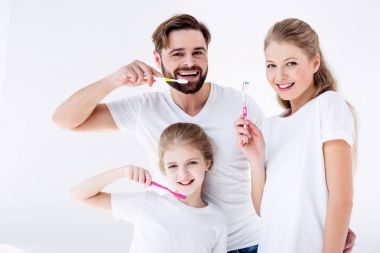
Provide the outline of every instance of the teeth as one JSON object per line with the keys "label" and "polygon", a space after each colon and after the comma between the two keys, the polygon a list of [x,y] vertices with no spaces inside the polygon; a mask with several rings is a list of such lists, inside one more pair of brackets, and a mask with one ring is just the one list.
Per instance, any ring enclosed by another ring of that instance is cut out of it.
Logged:
{"label": "teeth", "polygon": [[287,83],[285,84],[278,84],[278,86],[282,89],[284,89],[289,87],[294,84],[292,83]]}
{"label": "teeth", "polygon": [[178,182],[183,185],[187,185],[191,183],[193,180],[188,180],[190,181]]}
{"label": "teeth", "polygon": [[183,76],[186,75],[194,75],[198,74],[198,71],[182,71],[178,73]]}

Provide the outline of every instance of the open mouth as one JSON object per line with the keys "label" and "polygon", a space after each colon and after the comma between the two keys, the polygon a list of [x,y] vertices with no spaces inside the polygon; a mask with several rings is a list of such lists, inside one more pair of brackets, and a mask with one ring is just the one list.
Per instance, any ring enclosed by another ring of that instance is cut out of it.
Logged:
{"label": "open mouth", "polygon": [[276,83],[276,84],[279,88],[279,89],[283,91],[286,90],[290,89],[295,83],[296,82],[292,82],[288,83],[281,83],[283,84]]}
{"label": "open mouth", "polygon": [[187,186],[191,185],[194,181],[194,179],[190,179],[192,180],[182,181],[176,182],[179,184],[183,186]]}
{"label": "open mouth", "polygon": [[200,72],[199,70],[183,70],[179,71],[175,74],[179,77],[177,78],[184,79],[189,81],[193,81],[194,80],[199,76]]}

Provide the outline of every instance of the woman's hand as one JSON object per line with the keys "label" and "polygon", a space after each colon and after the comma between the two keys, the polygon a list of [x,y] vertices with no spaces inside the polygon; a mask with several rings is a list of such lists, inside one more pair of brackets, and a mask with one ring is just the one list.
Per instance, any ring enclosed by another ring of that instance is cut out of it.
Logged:
{"label": "woman's hand", "polygon": [[247,157],[250,162],[255,164],[260,163],[264,164],[265,154],[265,143],[261,131],[257,128],[255,124],[248,120],[245,120],[242,115],[234,124],[237,134],[238,146]]}

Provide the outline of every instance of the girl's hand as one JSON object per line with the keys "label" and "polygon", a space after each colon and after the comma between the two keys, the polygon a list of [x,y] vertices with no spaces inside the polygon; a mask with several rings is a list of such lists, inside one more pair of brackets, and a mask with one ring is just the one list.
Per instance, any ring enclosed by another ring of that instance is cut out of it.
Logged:
{"label": "girl's hand", "polygon": [[132,180],[139,183],[144,184],[144,186],[150,186],[152,179],[152,178],[148,170],[142,168],[137,166],[132,165],[128,165],[124,167],[124,175],[130,180]]}
{"label": "girl's hand", "polygon": [[256,162],[264,163],[265,155],[265,143],[261,131],[257,128],[255,124],[248,120],[245,120],[242,115],[234,124],[237,134],[238,146],[251,162]]}

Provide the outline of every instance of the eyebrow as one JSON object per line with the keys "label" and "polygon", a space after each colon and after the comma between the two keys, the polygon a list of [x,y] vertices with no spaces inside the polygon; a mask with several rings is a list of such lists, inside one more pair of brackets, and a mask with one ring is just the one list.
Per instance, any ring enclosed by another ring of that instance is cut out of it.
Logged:
{"label": "eyebrow", "polygon": [[[191,158],[190,158],[184,161],[186,162],[194,160],[200,161],[199,160],[202,158],[197,157]],[[165,163],[168,165],[177,164],[177,162],[167,162],[169,163]]]}
{"label": "eyebrow", "polygon": [[[285,59],[282,61],[287,61],[292,59],[296,60],[298,59],[294,57],[290,57]],[[266,60],[266,62],[269,62],[274,63],[274,61],[270,60]]]}
{"label": "eyebrow", "polygon": [[[170,54],[177,52],[180,52],[185,50],[185,48],[177,48],[170,50],[169,53]],[[194,51],[206,51],[206,48],[204,47],[197,47],[192,50]]]}

